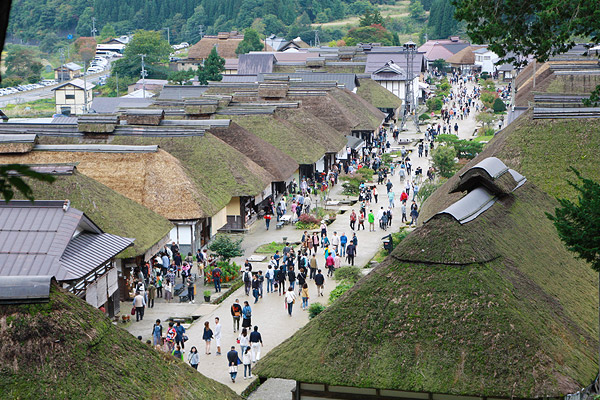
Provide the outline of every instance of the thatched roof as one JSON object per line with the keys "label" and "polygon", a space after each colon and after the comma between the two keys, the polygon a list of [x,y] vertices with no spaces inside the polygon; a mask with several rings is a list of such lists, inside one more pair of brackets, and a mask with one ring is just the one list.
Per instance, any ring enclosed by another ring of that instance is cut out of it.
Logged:
{"label": "thatched roof", "polygon": [[357,90],[357,94],[376,108],[387,108],[396,109],[402,106],[402,100],[376,82],[368,78],[359,79],[360,85]]}
{"label": "thatched roof", "polygon": [[[0,163],[46,164],[69,163],[75,163],[80,172],[98,181],[126,197],[144,206],[170,220],[186,220],[212,216],[210,203],[206,198],[196,187],[179,160],[160,148],[157,152],[130,153],[44,151],[35,150],[26,154],[0,155]],[[43,140],[48,141],[52,139],[44,137]]]}
{"label": "thatched roof", "polygon": [[238,56],[235,51],[240,43],[243,39],[243,35],[238,35],[219,38],[214,36],[210,36],[206,35],[199,42],[192,46],[190,48],[188,52],[188,59],[199,60],[206,59],[212,50],[212,48],[216,46],[218,55],[225,58],[237,58]]}
{"label": "thatched roof", "polygon": [[[127,258],[142,255],[156,244],[168,234],[173,226],[168,220],[136,202],[129,199],[97,181],[76,170],[72,173],[55,175],[55,181],[51,184],[30,179],[26,179],[33,192],[35,198],[41,200],[59,200],[70,199],[72,207],[81,210],[105,232],[124,237],[136,238],[133,245],[118,255],[118,258]],[[24,199],[21,193],[16,193],[15,199]]]}
{"label": "thatched roof", "polygon": [[348,110],[349,113],[358,117],[359,123],[352,129],[357,130],[376,130],[381,125],[386,115],[358,95],[347,90],[337,89],[330,92],[333,97]]}
{"label": "thatched roof", "polygon": [[231,123],[228,128],[213,128],[208,131],[221,140],[248,157],[267,171],[278,181],[285,181],[291,177],[294,172],[298,169],[299,165],[294,159],[276,147],[245,129],[235,123]]}
{"label": "thatched roof", "polygon": [[293,159],[299,164],[312,164],[316,162],[325,154],[326,150],[323,143],[318,142],[310,137],[305,130],[298,129],[293,125],[284,120],[279,120],[275,115],[265,114],[260,115],[238,115],[226,116],[243,128],[267,142],[283,152]]}
{"label": "thatched roof", "polygon": [[104,314],[81,299],[60,289],[55,283],[51,285],[49,303],[18,305],[3,305],[0,309],[0,336],[2,345],[0,353],[0,391],[3,399],[109,399],[126,398],[131,399],[168,398],[209,400],[242,400],[239,396],[226,386],[204,376],[166,353],[158,351],[140,341],[128,332],[112,323]]}
{"label": "thatched roof", "polygon": [[454,54],[447,59],[447,63],[454,65],[475,65],[475,56],[474,51],[481,48],[485,48],[487,46],[475,45],[465,47],[465,48]]}
{"label": "thatched roof", "polygon": [[[446,214],[436,217],[412,233],[397,246],[393,254],[329,307],[261,360],[254,372],[263,377],[278,377],[313,383],[443,394],[513,398],[560,397],[591,384],[597,373],[597,292],[595,272],[565,249],[545,212],[553,212],[557,202],[528,181],[514,192],[505,196],[471,222],[461,224]],[[449,181],[437,191],[447,193],[451,186]],[[445,205],[435,203],[435,210],[442,210]],[[303,349],[303,357],[297,357],[298,348]]]}
{"label": "thatched roof", "polygon": [[160,148],[177,158],[188,176],[193,180],[192,186],[202,195],[202,207],[207,210],[207,216],[212,216],[228,204],[232,196],[255,196],[259,194],[273,181],[277,179],[245,155],[207,131],[204,137],[165,138],[144,138],[128,136],[116,137],[112,143],[129,144],[158,144]]}

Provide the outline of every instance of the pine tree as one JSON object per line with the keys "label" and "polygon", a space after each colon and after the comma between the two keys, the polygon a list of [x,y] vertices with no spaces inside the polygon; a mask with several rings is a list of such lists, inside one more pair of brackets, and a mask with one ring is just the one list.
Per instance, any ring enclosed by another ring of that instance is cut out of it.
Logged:
{"label": "pine tree", "polygon": [[218,55],[216,47],[213,47],[208,57],[205,61],[203,66],[199,66],[198,71],[198,76],[199,82],[202,86],[208,84],[208,81],[222,81],[222,76],[221,72],[225,71],[225,59]]}
{"label": "pine tree", "polygon": [[244,39],[241,41],[236,50],[236,54],[245,54],[251,51],[260,51],[263,49],[263,45],[257,32],[253,29],[248,28],[244,34]]}

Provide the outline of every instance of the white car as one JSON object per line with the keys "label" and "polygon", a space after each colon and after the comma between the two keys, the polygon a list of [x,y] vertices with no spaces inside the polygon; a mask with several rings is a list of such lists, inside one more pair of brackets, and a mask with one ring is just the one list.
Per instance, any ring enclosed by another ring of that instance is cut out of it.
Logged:
{"label": "white car", "polygon": [[101,67],[89,67],[87,71],[88,74],[92,74],[101,72],[105,69]]}

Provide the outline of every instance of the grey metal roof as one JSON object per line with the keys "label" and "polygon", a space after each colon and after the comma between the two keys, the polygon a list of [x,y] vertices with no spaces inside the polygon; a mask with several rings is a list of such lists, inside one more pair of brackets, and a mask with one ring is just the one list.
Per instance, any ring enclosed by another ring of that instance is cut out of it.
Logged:
{"label": "grey metal roof", "polygon": [[55,175],[71,175],[74,173],[76,168],[74,164],[48,164],[44,165],[39,164],[31,166],[31,169],[37,172]]}
{"label": "grey metal roof", "polygon": [[446,43],[442,44],[442,46],[452,53],[455,54],[462,50],[470,45],[469,43]]}
{"label": "grey metal roof", "polygon": [[207,119],[205,120],[162,120],[159,126],[190,126],[203,128],[218,127],[229,127],[231,120],[227,119]]}
{"label": "grey metal roof", "polygon": [[114,153],[149,153],[158,151],[158,145],[134,146],[136,145],[114,145],[92,144],[69,144],[65,145],[36,145],[33,149],[37,151],[78,152],[91,152]]}
{"label": "grey metal roof", "polygon": [[408,75],[406,69],[395,63],[393,61],[389,61],[383,66],[375,71],[371,75],[371,79],[376,81],[381,80],[391,80],[404,81],[408,80]]}
{"label": "grey metal roof", "polygon": [[[12,201],[8,203],[0,203],[0,276],[53,276],[59,281],[73,280],[80,278],[116,255],[131,244],[134,240],[104,233],[80,211],[71,207],[64,207],[64,201],[45,200],[32,203],[28,201]],[[75,237],[75,232],[82,232]]]}
{"label": "grey metal roof", "polygon": [[0,134],[0,143],[34,143],[36,139],[37,134]]}
{"label": "grey metal roof", "polygon": [[49,302],[50,288],[52,276],[0,276],[0,304],[25,304]]}
{"label": "grey metal roof", "polygon": [[167,99],[171,99],[178,100],[188,98],[196,98],[201,97],[208,88],[208,86],[192,86],[170,85],[165,85],[161,91],[159,97],[160,100]]}
{"label": "grey metal roof", "polygon": [[364,143],[364,140],[350,135],[346,135],[347,141],[347,146],[353,149],[357,149],[358,148]]}
{"label": "grey metal roof", "polygon": [[437,213],[434,217],[438,215],[446,214],[450,215],[460,223],[463,224],[472,221],[494,204],[496,199],[495,196],[486,189],[482,187],[477,187],[462,198],[444,210]]}
{"label": "grey metal roof", "polygon": [[270,80],[279,78],[288,77],[290,81],[301,82],[337,82],[338,85],[344,85],[345,88],[352,91],[359,85],[358,79],[354,73],[332,73],[310,72],[304,73],[273,73],[269,74],[263,73],[258,75],[258,81],[263,82],[266,80]]}
{"label": "grey metal roof", "polygon": [[239,56],[238,70],[238,74],[243,75],[256,75],[259,73],[269,73],[273,71],[273,67],[275,60],[274,54],[265,54],[253,53],[251,54],[243,54]]}
{"label": "grey metal roof", "polygon": [[56,124],[77,124],[79,118],[75,117],[69,117],[62,115],[59,116],[57,116],[52,119],[51,123]]}
{"label": "grey metal roof", "polygon": [[229,75],[223,75],[223,78],[221,82],[228,83],[257,83],[258,81],[258,76],[256,75],[247,75],[233,74]]}
{"label": "grey metal roof", "polygon": [[[390,61],[392,61],[406,70],[407,64],[407,53],[403,52],[390,52],[370,52],[367,56],[367,61],[365,69],[365,73],[372,73],[380,68]],[[416,53],[413,60],[413,73],[418,74],[426,69],[424,54],[422,53]]]}
{"label": "grey metal roof", "polygon": [[121,107],[125,107],[129,108],[136,107],[143,108],[149,106],[154,102],[150,99],[138,98],[110,97],[95,97],[92,102],[91,109],[95,112],[100,114],[107,113],[111,114],[117,112]]}
{"label": "grey metal roof", "polygon": [[474,169],[482,169],[486,171],[491,178],[495,179],[502,175],[508,171],[508,167],[499,159],[495,157],[487,157],[474,166],[470,168],[462,174],[460,175],[460,179],[471,170]]}
{"label": "grey metal roof", "polygon": [[132,245],[135,239],[127,238],[105,233],[98,234],[86,233],[81,233],[70,240],[60,260],[62,265],[73,275],[77,277],[83,277],[108,261],[123,250]]}

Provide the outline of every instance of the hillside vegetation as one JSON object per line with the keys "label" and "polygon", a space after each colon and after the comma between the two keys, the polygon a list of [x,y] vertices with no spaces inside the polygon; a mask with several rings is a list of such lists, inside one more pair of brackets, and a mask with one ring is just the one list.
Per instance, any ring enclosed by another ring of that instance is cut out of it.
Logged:
{"label": "hillside vegetation", "polygon": [[100,312],[82,300],[53,286],[51,290],[51,302],[46,304],[12,306],[0,305],[0,399],[204,399],[208,400],[229,399],[242,399],[229,388],[204,376],[182,362],[155,350],[140,341],[124,330],[114,325]]}

